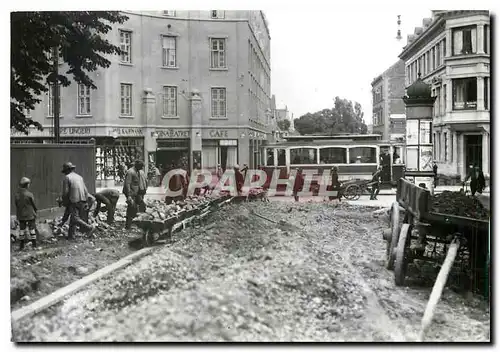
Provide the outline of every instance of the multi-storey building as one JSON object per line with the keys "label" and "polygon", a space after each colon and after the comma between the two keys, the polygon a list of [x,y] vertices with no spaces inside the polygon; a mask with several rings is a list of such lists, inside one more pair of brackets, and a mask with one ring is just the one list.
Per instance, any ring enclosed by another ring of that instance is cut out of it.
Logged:
{"label": "multi-storey building", "polygon": [[[123,12],[130,18],[123,25],[115,25],[108,35],[108,39],[123,49],[124,55],[110,57],[111,67],[90,73],[98,89],[94,90],[73,83],[68,87],[61,87],[61,141],[68,142],[95,139],[98,153],[98,172],[101,178],[110,175],[133,157],[140,157],[164,166],[183,162],[186,168],[200,165],[204,168],[215,168],[218,163],[225,167],[246,163],[253,167],[261,161],[261,147],[271,135],[270,97],[270,37],[266,19],[262,11],[213,11],[171,11]],[[35,110],[30,112],[31,117],[46,127],[43,132],[33,131],[27,137],[13,132],[13,142],[50,140],[53,110],[50,91]]]}
{"label": "multi-storey building", "polygon": [[373,134],[380,134],[383,140],[392,141],[400,141],[404,138],[405,132],[405,106],[402,98],[405,91],[405,66],[404,61],[400,60],[383,73],[374,79],[371,84],[372,88],[373,120]]}
{"label": "multi-storey building", "polygon": [[434,108],[433,125],[434,157],[438,165],[438,173],[451,176],[459,176],[463,179],[470,165],[477,164],[488,177],[490,170],[490,50],[490,11],[468,10],[466,11],[433,11],[433,18],[423,19],[423,26],[416,28],[414,34],[408,36],[408,43],[399,57],[405,62],[406,78],[406,87],[410,86],[419,76],[427,83],[431,84],[433,95],[437,97]]}

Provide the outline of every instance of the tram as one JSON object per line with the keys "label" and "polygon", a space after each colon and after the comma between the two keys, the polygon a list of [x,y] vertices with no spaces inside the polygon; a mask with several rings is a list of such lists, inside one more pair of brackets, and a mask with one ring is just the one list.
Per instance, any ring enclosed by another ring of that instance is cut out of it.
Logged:
{"label": "tram", "polygon": [[322,178],[323,170],[329,170],[336,165],[338,169],[339,178],[341,182],[357,180],[369,180],[378,167],[382,165],[382,186],[391,187],[396,184],[397,180],[403,176],[404,168],[404,142],[390,142],[381,140],[379,134],[367,134],[361,135],[348,134],[344,135],[324,136],[288,136],[285,141],[265,146],[263,151],[266,158],[263,168],[268,176],[265,187],[270,186],[271,178],[275,170],[280,169],[280,179],[287,179],[293,169],[299,168],[303,170],[315,170],[313,183],[321,184],[326,181]]}

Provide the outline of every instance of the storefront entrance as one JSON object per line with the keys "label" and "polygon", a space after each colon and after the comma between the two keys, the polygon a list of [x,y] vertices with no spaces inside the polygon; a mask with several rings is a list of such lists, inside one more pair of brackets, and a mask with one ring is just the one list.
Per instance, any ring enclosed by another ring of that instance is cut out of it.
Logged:
{"label": "storefront entrance", "polygon": [[471,164],[472,165],[478,165],[482,170],[482,135],[465,135],[465,160],[466,164],[465,167],[467,171]]}
{"label": "storefront entrance", "polygon": [[160,169],[163,175],[170,170],[174,168],[181,168],[185,170],[189,170],[190,160],[190,140],[157,140],[156,160],[156,164]]}

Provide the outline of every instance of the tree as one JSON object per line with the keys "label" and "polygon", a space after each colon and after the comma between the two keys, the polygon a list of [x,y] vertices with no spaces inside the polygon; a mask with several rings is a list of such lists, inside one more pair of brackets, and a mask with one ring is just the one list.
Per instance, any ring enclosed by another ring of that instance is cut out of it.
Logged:
{"label": "tree", "polygon": [[278,127],[283,131],[289,131],[291,124],[291,122],[287,119],[283,119],[285,120],[279,120],[277,123]]}
{"label": "tree", "polygon": [[[25,109],[33,110],[36,104],[41,102],[40,96],[48,91],[48,84],[57,82],[64,87],[69,86],[71,82],[66,75],[71,75],[75,81],[93,89],[97,88],[87,73],[102,68],[108,68],[111,63],[105,55],[120,54],[122,50],[108,41],[104,36],[112,29],[111,24],[118,23],[123,24],[129,18],[115,11],[89,11],[67,12],[11,12],[11,127],[27,134],[30,125],[42,129],[41,124],[25,116]],[[53,62],[50,54],[54,48],[58,48],[60,55],[60,60],[66,63],[69,68],[65,73],[56,75],[53,71]]]}
{"label": "tree", "polygon": [[332,109],[326,109],[313,113],[308,113],[293,121],[296,130],[303,135],[308,134],[315,134],[330,135],[338,133],[344,133],[367,134],[367,127],[363,118],[364,114],[361,105],[357,102],[354,103],[346,99],[335,97],[334,106]]}

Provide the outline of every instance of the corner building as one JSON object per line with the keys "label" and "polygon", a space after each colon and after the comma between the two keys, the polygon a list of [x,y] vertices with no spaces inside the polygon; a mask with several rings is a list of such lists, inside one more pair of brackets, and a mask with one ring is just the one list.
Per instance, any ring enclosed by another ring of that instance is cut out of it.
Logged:
{"label": "corner building", "polygon": [[[490,11],[472,10],[463,11],[433,11],[433,17],[424,19],[421,27],[415,28],[414,34],[408,36],[408,43],[399,57],[405,61],[406,89],[418,79],[419,74],[426,83],[431,84],[433,96],[437,97],[433,111],[433,133],[434,157],[438,165],[438,173],[463,180],[466,175],[469,165],[477,164],[488,178],[490,173],[490,108],[491,104],[490,93],[491,82],[490,77],[490,55],[491,51],[490,32]],[[407,129],[418,130],[418,126],[407,125]]]}
{"label": "corner building", "polygon": [[[263,11],[174,11],[122,12],[130,18],[123,25],[115,25],[107,38],[126,52],[122,55],[110,57],[111,67],[90,73],[99,89],[93,91],[74,82],[68,87],[61,87],[61,139],[63,143],[83,142],[94,138],[96,142],[98,179],[115,179],[120,165],[140,156],[149,162],[169,166],[174,162],[190,169],[198,165],[212,170],[218,164],[227,167],[245,163],[253,168],[262,162],[262,146],[273,139],[270,108],[270,37],[266,19]],[[12,134],[12,142],[51,142],[53,111],[50,91],[35,111],[29,112],[32,118],[40,122],[45,128],[44,132],[33,131],[27,137],[17,133]]]}

